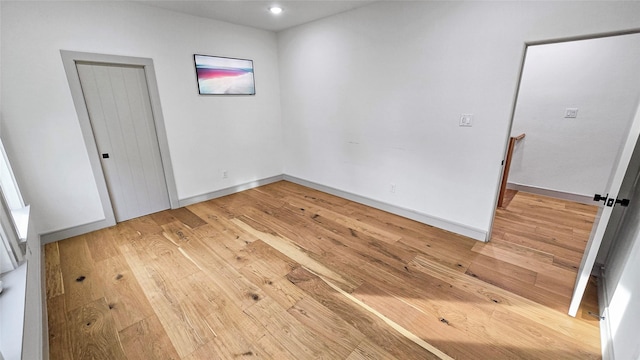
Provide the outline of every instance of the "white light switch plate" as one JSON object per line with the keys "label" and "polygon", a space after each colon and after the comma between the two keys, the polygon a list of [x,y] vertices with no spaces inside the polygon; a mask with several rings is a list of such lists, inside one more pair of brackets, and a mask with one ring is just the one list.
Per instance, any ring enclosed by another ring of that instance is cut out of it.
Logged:
{"label": "white light switch plate", "polygon": [[466,127],[471,127],[472,125],[473,115],[471,114],[461,114],[460,119],[459,126]]}
{"label": "white light switch plate", "polygon": [[578,108],[566,108],[565,113],[565,118],[577,118],[577,116]]}

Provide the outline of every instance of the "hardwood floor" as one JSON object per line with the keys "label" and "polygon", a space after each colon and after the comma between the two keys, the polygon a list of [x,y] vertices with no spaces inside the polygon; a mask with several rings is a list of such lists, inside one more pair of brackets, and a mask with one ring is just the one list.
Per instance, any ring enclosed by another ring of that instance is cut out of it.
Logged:
{"label": "hardwood floor", "polygon": [[[566,316],[568,279],[575,276],[575,259],[590,209],[516,194],[507,210],[498,212],[493,241],[486,244],[284,181],[233,195],[120,223],[115,227],[45,245],[50,348],[50,359],[311,359],[579,359],[600,358],[598,319],[585,315],[594,302],[592,288],[578,318]],[[545,206],[555,209],[571,227],[545,225]],[[537,214],[526,226],[515,222],[529,217],[527,209]]]}
{"label": "hardwood floor", "polygon": [[[567,312],[577,273],[597,211],[597,206],[588,205],[521,192],[515,192],[507,197],[511,199],[506,207],[497,210],[491,241],[487,243],[477,243],[472,250],[494,259],[475,258],[467,273],[520,295],[563,312]],[[579,316],[594,317],[588,313],[598,313],[597,295],[595,284],[588,288],[589,295],[583,303],[583,311]]]}

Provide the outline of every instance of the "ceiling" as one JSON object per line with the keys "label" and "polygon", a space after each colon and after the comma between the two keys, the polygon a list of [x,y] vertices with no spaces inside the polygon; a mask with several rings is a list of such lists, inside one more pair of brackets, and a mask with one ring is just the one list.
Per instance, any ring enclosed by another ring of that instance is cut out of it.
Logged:
{"label": "ceiling", "polygon": [[[159,1],[137,0],[144,4],[162,8],[178,12],[237,24],[276,32],[319,19],[370,4],[377,0],[326,0],[322,1],[312,0],[299,0],[295,1],[287,0],[282,1],[274,0],[213,0],[207,1],[187,0]],[[272,15],[267,9],[273,5],[279,5],[285,10],[279,15]]]}

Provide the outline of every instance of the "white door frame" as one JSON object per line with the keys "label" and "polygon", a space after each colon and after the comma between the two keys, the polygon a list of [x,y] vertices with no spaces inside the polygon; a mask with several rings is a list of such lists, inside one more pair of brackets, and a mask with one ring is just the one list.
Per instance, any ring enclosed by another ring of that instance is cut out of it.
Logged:
{"label": "white door frame", "polygon": [[[135,57],[101,54],[61,50],[61,55],[78,117],[87,152],[104,212],[104,219],[88,224],[59,232],[66,237],[112,226],[116,224],[112,203],[109,194],[88,112],[75,62],[86,62],[100,64],[111,64],[140,66],[144,68],[156,132],[170,204],[172,209],[179,207],[178,195],[169,151],[168,140],[160,103],[160,98],[152,59]],[[52,239],[46,239],[45,242],[56,241]]]}
{"label": "white door frame", "polygon": [[[589,277],[592,273],[595,263],[596,258],[606,232],[609,231],[616,231],[617,224],[610,229],[608,227],[615,204],[613,206],[602,204],[602,211],[599,211],[600,219],[597,218],[593,228],[578,270],[576,282],[569,309],[569,315],[576,317]],[[629,167],[630,161],[640,136],[640,107],[639,105],[627,135],[623,140],[621,146],[621,150],[612,171],[612,175],[607,186],[604,190],[609,195],[609,201],[618,198],[620,189],[626,173]]]}
{"label": "white door frame", "polygon": [[512,103],[509,125],[505,137],[503,154],[502,159],[502,165],[500,169],[500,174],[494,190],[495,191],[494,202],[492,206],[492,211],[490,221],[490,225],[486,234],[485,242],[490,242],[492,231],[494,225],[500,189],[503,177],[508,176],[504,171],[504,163],[508,149],[509,140],[513,126],[515,114],[526,58],[527,50],[529,46],[551,44],[576,41],[602,38],[625,35],[636,34],[640,33],[640,30],[629,30],[627,31],[622,31],[603,33],[572,37],[545,40],[537,41],[525,42],[523,46],[519,74]]}
{"label": "white door frame", "polygon": [[[589,35],[577,37],[525,43],[521,63],[520,72],[513,101],[511,117],[505,140],[505,144],[503,156],[505,160],[508,149],[508,143],[512,129],[522,78],[526,57],[527,50],[529,46],[584,40],[601,38],[633,34],[639,34],[640,30],[631,30],[601,34]],[[592,233],[583,254],[580,267],[578,271],[575,287],[569,306],[568,314],[575,317],[586,287],[586,278],[580,278],[580,269],[586,266],[590,268],[594,267],[597,251],[601,245],[602,233],[599,241],[595,244],[591,244],[595,234]],[[501,173],[495,191],[495,197],[489,230],[486,237],[486,242],[490,241],[493,226],[495,220],[498,200],[502,178],[509,175],[504,173],[504,166],[502,166]],[[640,129],[631,128],[627,138],[633,138],[638,139],[640,136]],[[618,161],[623,161],[628,165],[631,154],[621,154]],[[597,229],[595,223],[592,232],[598,230],[604,232],[605,228]],[[640,106],[635,116],[640,116]],[[622,179],[613,179],[621,183]],[[610,194],[615,198],[619,194]],[[624,172],[619,176],[624,177]],[[635,120],[634,124],[639,123]],[[588,250],[590,253],[586,256]],[[607,211],[611,211],[610,207]]]}

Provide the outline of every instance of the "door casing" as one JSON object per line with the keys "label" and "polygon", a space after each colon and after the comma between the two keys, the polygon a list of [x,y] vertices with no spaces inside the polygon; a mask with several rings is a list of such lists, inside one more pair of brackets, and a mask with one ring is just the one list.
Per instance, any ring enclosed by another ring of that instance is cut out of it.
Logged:
{"label": "door casing", "polygon": [[[631,30],[629,31],[624,31],[589,35],[567,38],[554,39],[542,41],[528,42],[524,44],[522,52],[519,76],[516,86],[508,130],[505,137],[505,142],[503,154],[505,160],[508,149],[508,143],[513,126],[514,119],[525,63],[528,46],[549,44],[585,40],[640,33],[640,30]],[[490,224],[486,237],[486,242],[490,241],[491,236],[496,214],[496,211],[502,178],[509,175],[504,173],[504,165],[501,169],[501,174],[496,185],[494,201]],[[572,296],[569,314],[574,317],[579,303],[576,294],[576,290],[574,290],[574,295]],[[575,289],[582,288],[582,283],[580,287],[577,280]],[[590,249],[586,248],[582,263],[584,263],[586,252]],[[582,299],[582,293],[579,298]],[[581,292],[585,290],[583,288]]]}
{"label": "door casing", "polygon": [[43,242],[49,242],[76,235],[115,225],[116,221],[113,209],[93,132],[78,73],[76,67],[76,62],[103,64],[109,64],[139,66],[143,67],[145,73],[153,117],[164,173],[171,208],[178,208],[179,204],[174,174],[169,151],[168,140],[160,103],[160,98],[152,59],[135,57],[79,52],[61,50],[61,55],[77,114],[81,130],[104,213],[104,219],[58,232],[53,237],[49,237]]}
{"label": "door casing", "polygon": [[509,137],[510,139],[521,84],[526,58],[527,50],[529,46],[550,44],[575,41],[594,39],[640,33],[640,29],[635,30],[621,31],[593,34],[579,36],[551,39],[537,41],[525,42],[522,47],[519,74],[515,88],[512,102],[509,125],[504,136],[503,155],[501,160],[503,163],[494,191],[495,195],[492,207],[493,210],[491,215],[489,227],[486,236],[485,242],[489,242],[495,220],[495,211],[497,208],[500,187],[503,177],[509,175],[504,173],[504,162],[508,149]]}

